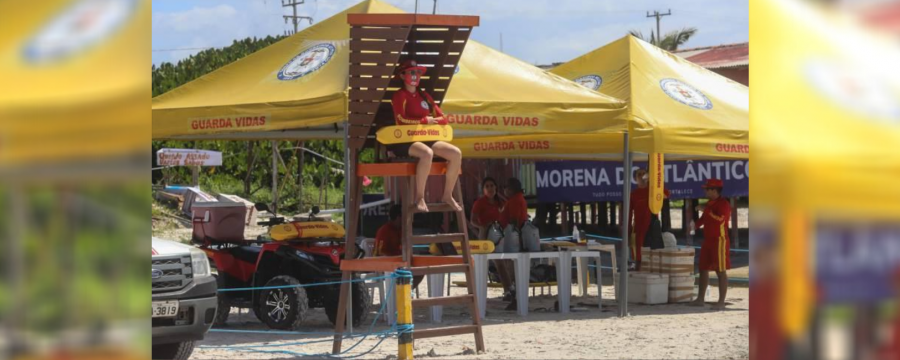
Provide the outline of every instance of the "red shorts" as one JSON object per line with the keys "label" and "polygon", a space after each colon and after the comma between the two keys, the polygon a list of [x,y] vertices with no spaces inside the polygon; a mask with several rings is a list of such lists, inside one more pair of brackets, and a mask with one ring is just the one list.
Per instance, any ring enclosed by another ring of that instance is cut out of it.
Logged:
{"label": "red shorts", "polygon": [[719,272],[727,270],[731,268],[730,257],[730,245],[727,237],[722,237],[715,239],[706,239],[702,245],[699,260],[699,271],[715,271]]}

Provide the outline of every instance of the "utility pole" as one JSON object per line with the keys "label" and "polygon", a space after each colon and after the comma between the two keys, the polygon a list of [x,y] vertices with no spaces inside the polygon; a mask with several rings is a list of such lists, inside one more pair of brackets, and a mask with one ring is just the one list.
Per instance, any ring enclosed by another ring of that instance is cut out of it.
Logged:
{"label": "utility pole", "polygon": [[658,44],[654,44],[658,46],[659,46],[661,42],[662,37],[660,31],[660,18],[664,16],[670,16],[671,14],[671,9],[669,9],[667,13],[663,14],[658,11],[654,11],[654,14],[651,15],[648,10],[646,17],[651,18],[649,17],[654,17],[656,18],[657,30],[656,36]]}
{"label": "utility pole", "polygon": [[437,1],[439,0],[434,0],[433,9],[433,15],[436,14]]}
{"label": "utility pole", "polygon": [[292,7],[293,15],[283,15],[286,24],[289,18],[291,19],[293,24],[293,32],[294,34],[298,32],[298,28],[299,20],[308,20],[310,25],[314,22],[312,17],[304,16],[297,16],[297,6],[305,3],[305,0],[282,0],[282,7]]}

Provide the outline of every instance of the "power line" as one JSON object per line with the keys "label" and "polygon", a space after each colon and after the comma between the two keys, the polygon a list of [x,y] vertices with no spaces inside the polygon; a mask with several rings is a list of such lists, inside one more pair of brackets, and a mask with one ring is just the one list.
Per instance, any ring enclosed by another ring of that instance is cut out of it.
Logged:
{"label": "power line", "polygon": [[311,26],[314,18],[307,16],[297,16],[297,6],[305,3],[305,0],[282,0],[282,7],[292,7],[293,15],[283,15],[286,24],[289,19],[293,20],[292,21],[293,25],[293,32],[294,34],[298,32],[298,28],[299,20],[308,20]]}
{"label": "power line", "polygon": [[658,11],[654,11],[654,13],[655,14],[651,15],[648,10],[646,17],[651,18],[649,17],[654,17],[656,18],[657,28],[656,36],[657,38],[657,42],[660,43],[662,38],[660,31],[660,21],[661,17],[665,16],[669,16],[673,14],[671,14],[671,9],[669,9],[667,13],[663,14]]}

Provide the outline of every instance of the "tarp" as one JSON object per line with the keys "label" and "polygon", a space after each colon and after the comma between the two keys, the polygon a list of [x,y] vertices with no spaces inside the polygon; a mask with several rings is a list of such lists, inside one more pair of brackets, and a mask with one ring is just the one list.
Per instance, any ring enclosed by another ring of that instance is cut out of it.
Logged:
{"label": "tarp", "polygon": [[599,92],[627,101],[630,123],[630,149],[637,152],[693,155],[703,157],[749,158],[749,92],[748,88],[629,35],[555,68],[551,72],[573,80]]}
{"label": "tarp", "polygon": [[[330,126],[345,121],[347,114],[349,55],[349,27],[346,17],[347,13],[402,13],[399,9],[377,0],[367,0],[275,44],[153,99],[153,138],[197,138],[207,134],[225,134],[229,138],[242,138],[244,133]],[[626,128],[624,102],[586,89],[576,84],[470,40],[465,47],[458,69],[442,105],[457,138],[546,133],[594,133],[623,132]],[[582,143],[579,148],[565,147],[566,151],[597,152],[592,143]],[[476,156],[475,152],[465,152],[464,157]]]}
{"label": "tarp", "polygon": [[150,49],[145,42],[151,37],[151,0],[86,1],[52,0],[38,2],[0,1],[3,29],[0,33],[0,149],[0,167],[19,168],[76,161],[80,162],[145,152],[150,125],[147,108],[150,102],[151,80],[147,73],[150,62]]}

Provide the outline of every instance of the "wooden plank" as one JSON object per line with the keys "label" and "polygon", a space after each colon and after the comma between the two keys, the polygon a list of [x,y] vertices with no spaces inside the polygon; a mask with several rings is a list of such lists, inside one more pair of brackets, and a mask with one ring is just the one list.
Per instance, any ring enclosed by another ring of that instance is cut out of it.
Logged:
{"label": "wooden plank", "polygon": [[[462,326],[458,326],[439,328],[431,329],[415,330],[413,333],[413,339],[416,340],[428,338],[448,336],[468,334],[474,334],[478,330],[479,326],[475,325],[464,325]],[[471,316],[478,316],[478,314],[474,314]]]}
{"label": "wooden plank", "polygon": [[469,36],[469,31],[462,31],[459,29],[455,32],[450,31],[451,28],[435,28],[434,30],[426,28],[418,27],[410,33],[410,38],[414,38],[418,40],[467,40]]}
{"label": "wooden plank", "polygon": [[399,40],[406,40],[410,31],[410,27],[404,27],[376,28],[368,27],[352,27],[350,33],[350,38],[355,40],[358,39],[376,39]]}
{"label": "wooden plank", "polygon": [[379,88],[383,89],[387,88],[392,81],[400,81],[392,78],[365,78],[351,77],[349,80],[349,86],[352,88],[363,88],[374,89]]}
{"label": "wooden plank", "polygon": [[349,148],[352,149],[362,149],[365,144],[367,140],[368,139],[360,138],[351,138],[349,139],[348,140]]}
{"label": "wooden plank", "polygon": [[394,52],[402,50],[405,44],[405,41],[397,41],[393,40],[383,41],[374,41],[352,40],[350,42],[350,47],[351,51],[371,51]]}
{"label": "wooden plank", "polygon": [[349,74],[352,76],[370,75],[373,76],[390,76],[394,75],[395,68],[394,66],[378,65],[351,65]]}
{"label": "wooden plank", "polygon": [[456,273],[469,271],[468,270],[469,265],[465,264],[456,264],[454,265],[439,265],[416,267],[412,267],[411,270],[415,276],[424,275],[439,274]]}
{"label": "wooden plank", "polygon": [[444,243],[459,242],[463,242],[465,236],[460,233],[454,233],[450,234],[445,234],[423,235],[412,236],[412,241],[414,245],[426,245],[436,243]]}
{"label": "wooden plank", "polygon": [[350,63],[353,64],[367,63],[378,64],[387,64],[392,66],[398,63],[400,55],[399,51],[395,53],[374,53],[372,52],[364,53],[357,51],[353,51],[350,55]]}
{"label": "wooden plank", "polygon": [[446,15],[406,14],[347,14],[348,23],[352,26],[388,26],[411,25],[440,26],[473,27],[479,25],[480,21],[479,16]]}
{"label": "wooden plank", "polygon": [[[404,61],[408,59],[414,59],[418,62],[424,64],[434,64],[438,62],[442,58],[441,54],[417,54],[415,55],[403,54],[399,59],[398,63],[402,63]],[[454,66],[459,62],[461,55],[459,54],[447,54],[446,58],[444,58],[444,64],[454,64]],[[351,56],[352,59],[352,53]]]}
{"label": "wooden plank", "polygon": [[348,115],[348,120],[351,125],[372,125],[375,118],[375,114],[366,114],[352,113]]}
{"label": "wooden plank", "polygon": [[[349,102],[349,108],[350,112],[357,113],[374,113],[382,106],[382,102]],[[390,103],[388,103],[386,107],[391,108]]]}
{"label": "wooden plank", "polygon": [[401,257],[397,256],[391,257],[380,257],[357,259],[346,259],[341,261],[340,267],[342,271],[373,272],[377,271],[382,272],[392,272],[398,268],[406,266]]}
{"label": "wooden plank", "polygon": [[389,99],[393,96],[393,92],[388,92],[384,90],[369,90],[351,89],[349,92],[349,101],[380,101],[384,99]]}
{"label": "wooden plank", "polygon": [[404,51],[410,52],[421,53],[425,52],[430,53],[461,53],[465,46],[466,42],[452,43],[411,43],[404,47]]}
{"label": "wooden plank", "polygon": [[428,298],[413,299],[412,302],[413,307],[445,306],[456,305],[469,305],[470,303],[476,301],[474,295],[462,295],[458,296],[451,296]]}
{"label": "wooden plank", "polygon": [[350,125],[349,130],[349,135],[352,137],[365,137],[369,135],[374,135],[373,128],[369,126]]}

